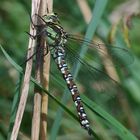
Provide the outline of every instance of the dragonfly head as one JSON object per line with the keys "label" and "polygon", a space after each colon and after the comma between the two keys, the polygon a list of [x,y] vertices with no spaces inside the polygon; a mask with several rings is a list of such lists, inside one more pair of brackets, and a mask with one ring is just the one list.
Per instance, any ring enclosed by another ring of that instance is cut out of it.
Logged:
{"label": "dragonfly head", "polygon": [[48,22],[55,23],[60,23],[59,20],[58,15],[56,13],[53,13],[45,15],[44,14],[43,19],[46,21],[44,22],[50,23]]}

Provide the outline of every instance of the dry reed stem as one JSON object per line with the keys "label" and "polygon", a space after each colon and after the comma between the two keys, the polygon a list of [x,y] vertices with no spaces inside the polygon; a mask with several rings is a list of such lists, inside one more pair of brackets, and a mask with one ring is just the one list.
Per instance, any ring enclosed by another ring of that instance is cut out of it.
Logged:
{"label": "dry reed stem", "polygon": [[[48,95],[46,94],[42,94],[42,98],[41,113],[41,126],[40,139],[42,140],[46,140],[47,138],[47,120],[48,104]],[[49,86],[49,77],[50,61],[50,53],[48,53],[44,58],[43,73],[43,83],[42,83],[44,88],[48,90]]]}
{"label": "dry reed stem", "polygon": [[[31,134],[31,140],[39,140],[40,128],[40,122],[41,106],[42,94],[41,90],[37,87],[35,85],[34,94],[34,101],[33,112]],[[41,84],[42,83],[41,81],[42,77],[43,61],[43,53],[45,41],[42,40],[40,36],[35,40],[37,41],[36,46],[36,50],[38,50],[38,53],[36,54],[35,69],[35,78],[37,82]],[[42,12],[42,2],[44,1],[40,0],[39,10],[37,14],[39,14],[41,17],[40,12],[41,10]]]}
{"label": "dry reed stem", "polygon": [[[32,59],[30,59],[26,64],[25,73],[22,87],[21,91],[21,95],[18,108],[15,121],[11,135],[10,140],[16,140],[18,135],[19,130],[21,123],[23,115],[25,108],[26,103],[28,95],[29,87],[30,80],[32,68]],[[32,57],[31,56],[33,55],[35,42],[33,39],[29,38],[28,50],[27,59]],[[39,5],[40,1],[38,0],[33,0],[32,3],[32,15],[36,13],[38,13]],[[36,30],[32,29],[30,25],[30,34],[36,35],[34,34],[36,34]]]}
{"label": "dry reed stem", "polygon": [[[34,104],[33,113],[32,124],[32,128],[31,139],[33,140],[37,140],[39,139],[40,129],[40,120],[41,106],[42,94],[41,90],[37,87],[35,85],[34,96]],[[42,77],[43,61],[43,53],[45,41],[41,38],[39,39],[41,40],[37,39],[37,44],[40,44],[35,46],[37,47],[36,50],[39,50],[37,54],[36,55],[35,71],[35,78],[38,83],[42,84]]]}
{"label": "dry reed stem", "polygon": [[[40,112],[41,106],[41,95],[39,91],[35,91],[34,100],[33,114],[32,121],[32,127],[31,136],[31,140],[39,140],[40,125],[40,114],[41,110]],[[38,80],[37,79],[39,78],[36,78],[37,82]]]}
{"label": "dry reed stem", "polygon": [[[41,126],[40,139],[43,140],[47,140],[47,120],[48,104],[48,95],[46,94],[42,94],[42,98],[41,113]],[[50,62],[50,53],[49,53],[44,57],[43,72],[43,76],[42,83],[44,88],[47,89],[49,88],[49,78]],[[45,10],[43,10],[44,12],[47,9],[47,11],[45,12],[46,14],[54,12],[53,11],[53,0],[46,0],[46,2],[47,8],[44,7],[45,8],[41,8]],[[45,51],[44,53],[46,53]]]}
{"label": "dry reed stem", "polygon": [[80,8],[83,15],[84,19],[86,22],[87,23],[89,23],[92,15],[91,11],[88,5],[86,0],[77,0],[77,2]]}
{"label": "dry reed stem", "polygon": [[[47,120],[48,104],[48,95],[46,94],[42,94],[42,98],[41,111],[41,127],[40,136],[40,140],[47,140]],[[49,86],[49,78],[50,62],[50,53],[46,54],[48,55],[45,55],[43,62],[44,62],[43,65],[43,73],[42,77],[43,75],[42,83],[44,88],[48,90]],[[41,15],[45,15],[43,14],[45,11],[45,14],[52,13],[53,11],[53,0],[46,0],[46,3],[43,4],[42,2],[43,6],[44,4],[47,5],[47,8],[45,7],[42,8],[42,12]],[[47,53],[45,52],[44,52],[45,54]]]}
{"label": "dry reed stem", "polygon": [[[33,117],[32,122],[32,140],[38,140],[40,134],[40,139],[42,140],[46,140],[47,136],[47,120],[46,122],[47,115],[48,101],[48,97],[46,94],[42,94],[42,93],[39,89],[35,88],[34,105]],[[48,49],[47,50],[46,40],[45,40],[42,38],[38,40],[38,44],[39,44],[37,49],[39,49],[40,50],[38,56],[36,60],[36,80],[43,85],[44,88],[48,89],[49,83],[49,78],[50,60],[50,56],[49,52],[45,57],[41,57],[44,55],[42,54],[46,54]],[[39,9],[39,13],[37,13],[41,16],[45,15],[48,13],[52,12],[52,5],[53,1],[51,0],[41,0]],[[40,115],[41,113],[41,117],[40,119]],[[46,51],[45,49],[46,47]]]}

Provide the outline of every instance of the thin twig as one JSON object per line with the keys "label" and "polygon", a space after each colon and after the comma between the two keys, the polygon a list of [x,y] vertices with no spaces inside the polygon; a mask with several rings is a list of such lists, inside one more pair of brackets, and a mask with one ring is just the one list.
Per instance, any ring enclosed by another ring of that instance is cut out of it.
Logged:
{"label": "thin twig", "polygon": [[[21,123],[23,115],[25,108],[26,103],[28,95],[29,88],[29,84],[31,75],[32,67],[32,59],[30,59],[26,64],[25,74],[22,87],[21,91],[21,95],[18,108],[15,121],[11,135],[10,139],[12,140],[16,140],[18,135],[19,130]],[[29,38],[28,50],[27,59],[31,57],[32,56],[34,51],[34,47],[35,41],[33,39]],[[40,1],[38,0],[32,0],[32,15],[35,15],[33,14],[38,13],[39,5]],[[34,34],[36,34],[36,30],[32,29],[30,25],[30,34],[36,35]]]}

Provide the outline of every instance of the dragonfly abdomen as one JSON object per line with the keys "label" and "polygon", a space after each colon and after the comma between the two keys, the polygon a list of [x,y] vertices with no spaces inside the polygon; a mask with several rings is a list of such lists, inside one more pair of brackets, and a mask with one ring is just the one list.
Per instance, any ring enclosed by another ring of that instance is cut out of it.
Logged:
{"label": "dragonfly abdomen", "polygon": [[63,47],[59,46],[59,47],[56,48],[58,49],[55,49],[52,55],[55,60],[55,63],[56,61],[58,67],[62,74],[65,81],[66,81],[69,91],[71,92],[72,98],[75,104],[78,114],[79,119],[81,126],[87,130],[90,130],[89,126],[89,122],[87,118],[87,116],[84,110],[81,100],[79,92],[77,87],[73,79],[73,77],[70,72],[66,63],[65,58],[65,49],[64,51]]}

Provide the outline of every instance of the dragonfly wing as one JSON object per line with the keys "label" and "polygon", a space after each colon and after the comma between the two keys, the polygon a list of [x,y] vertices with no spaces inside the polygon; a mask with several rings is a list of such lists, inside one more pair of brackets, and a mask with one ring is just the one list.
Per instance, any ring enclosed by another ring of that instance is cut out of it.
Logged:
{"label": "dragonfly wing", "polygon": [[[69,41],[73,43],[74,44],[72,48],[71,48],[74,52],[76,49],[76,52],[78,47],[80,49],[81,46],[86,47],[88,48],[87,53],[85,57],[86,59],[86,56],[88,60],[88,57],[94,57],[95,60],[95,54],[98,54],[100,58],[101,62],[108,66],[114,66],[125,67],[133,63],[134,59],[133,55],[132,54],[128,49],[119,47],[116,47],[109,44],[97,43],[90,41],[87,39],[83,39],[82,37],[78,36],[74,35],[76,36],[69,35]],[[94,61],[98,64],[99,62],[99,58]]]}
{"label": "dragonfly wing", "polygon": [[[67,61],[69,65],[72,65],[70,66],[74,68],[72,69],[76,69],[79,62],[81,65],[81,67],[79,71],[79,75],[77,76],[78,78],[76,79],[80,80],[79,77],[83,77],[80,79],[88,79],[85,81],[89,84],[91,80],[92,82],[92,86],[93,88],[95,84],[96,85],[98,86],[98,90],[103,91],[103,92],[106,91],[110,90],[114,85],[115,86],[118,86],[117,80],[116,82],[115,79],[111,78],[111,76],[110,76],[106,73],[104,68],[102,64],[100,65],[101,64],[96,65],[96,63],[94,66],[94,60],[93,62],[89,60],[91,62],[88,62],[83,58],[80,57],[79,54],[74,51],[69,48],[71,47],[67,47],[66,52],[67,52],[66,55]],[[107,87],[105,87],[105,83],[107,83],[111,85],[112,84],[113,86]]]}

